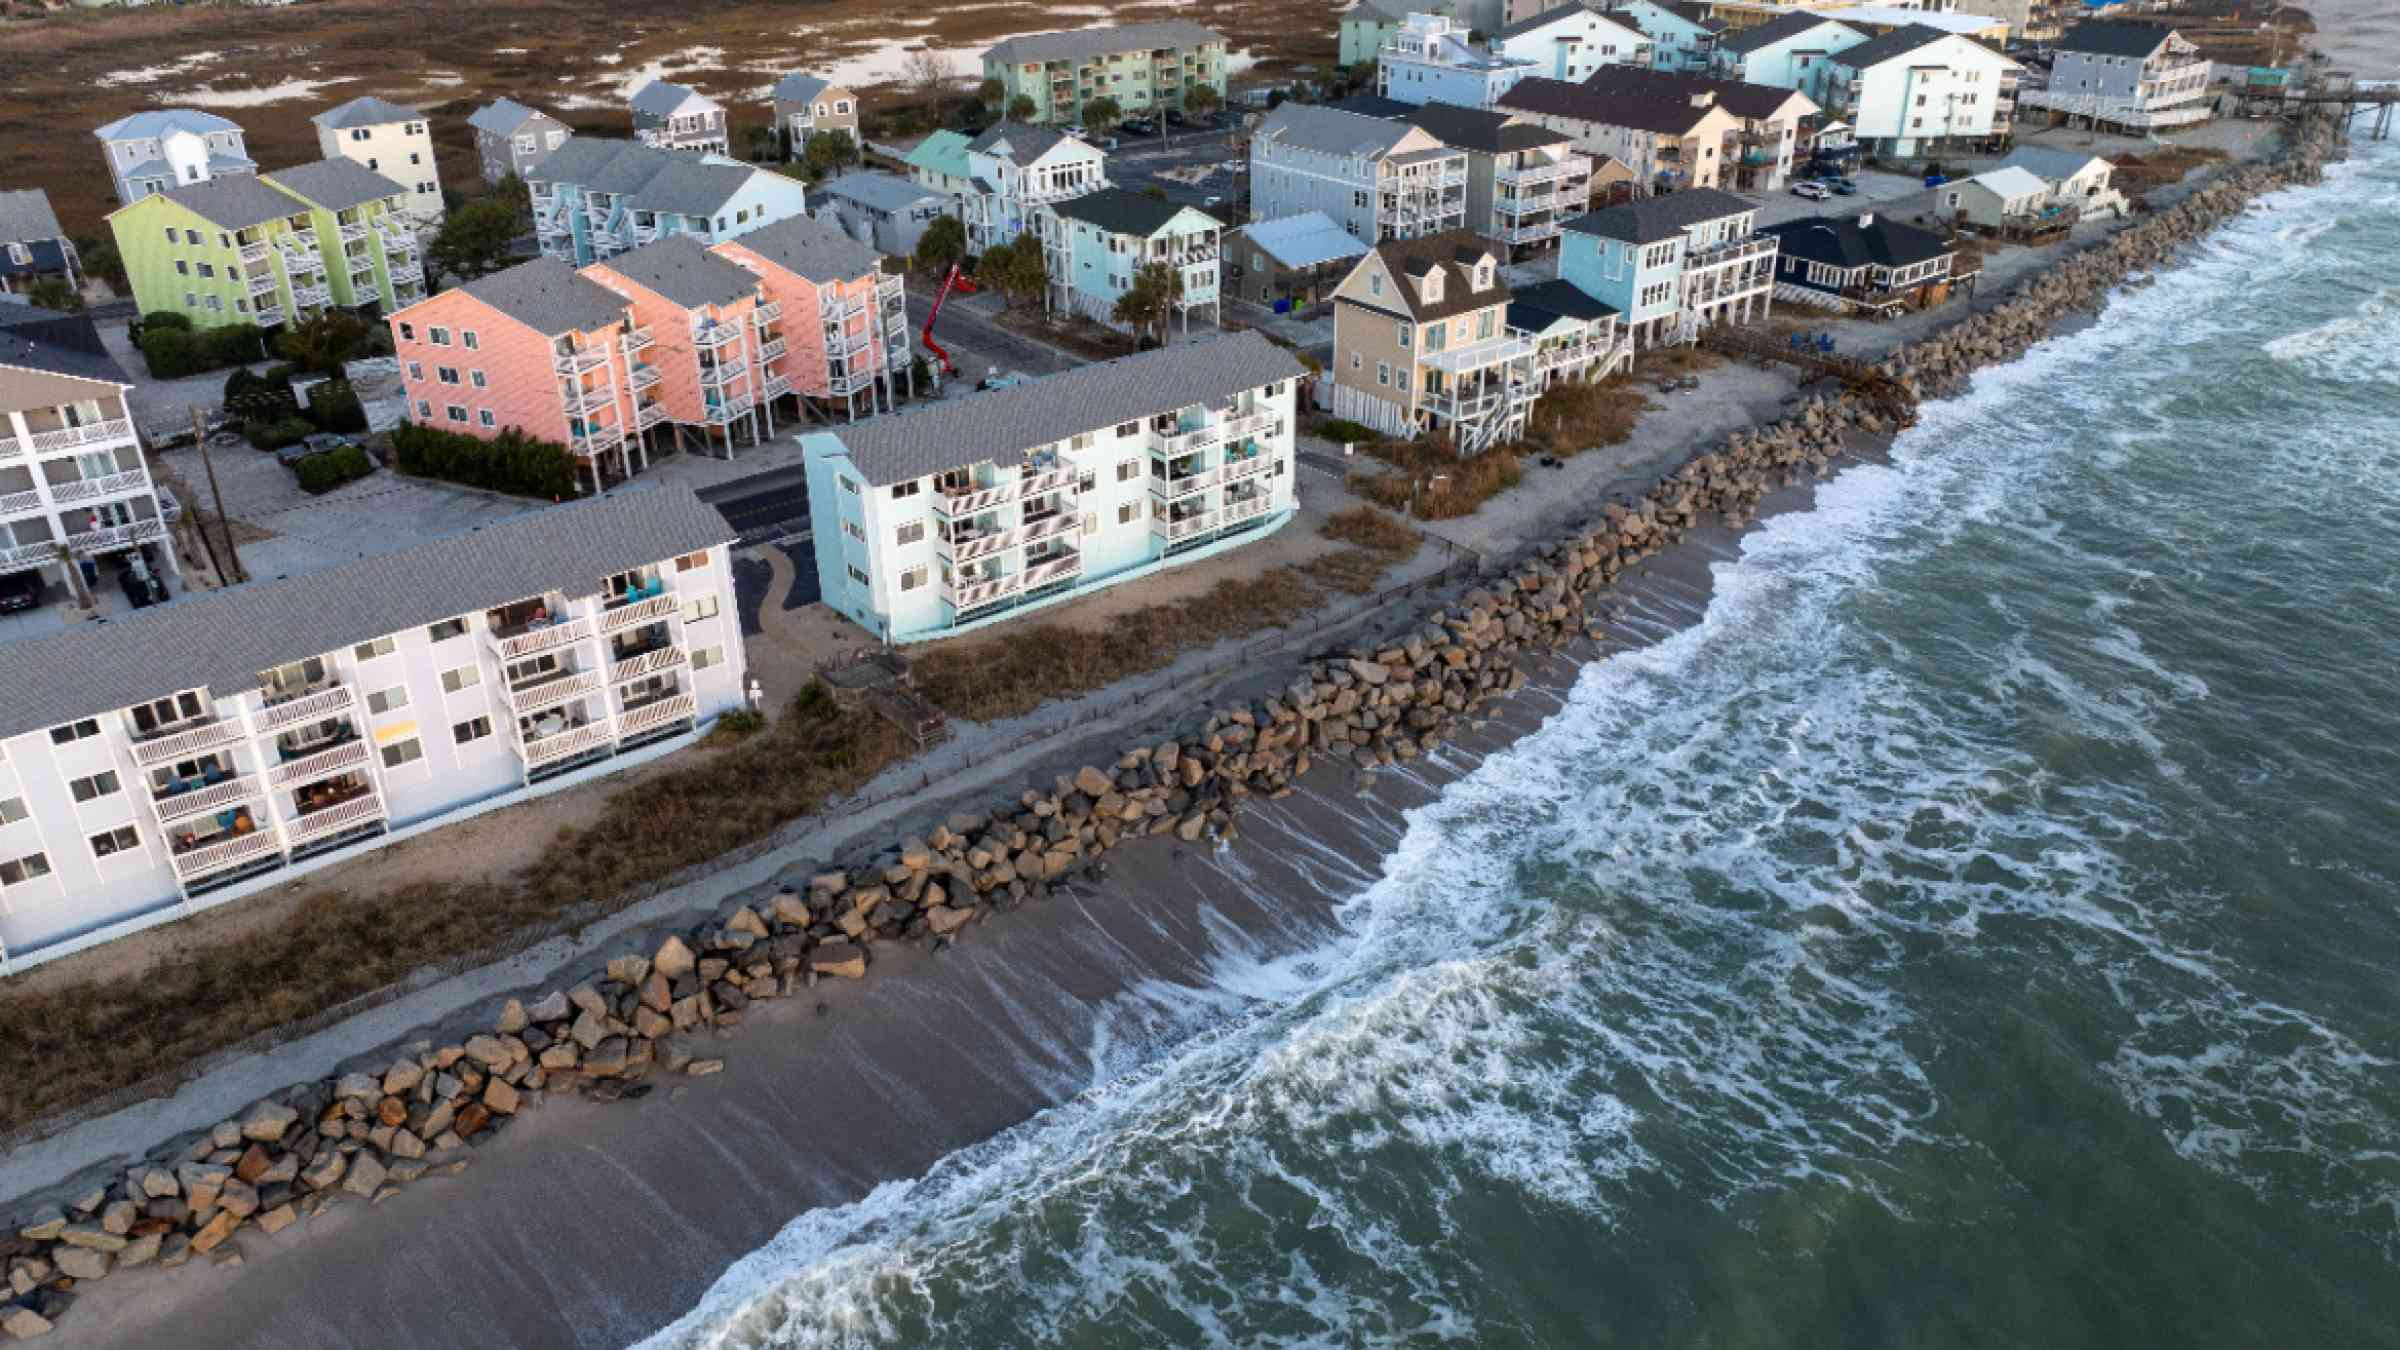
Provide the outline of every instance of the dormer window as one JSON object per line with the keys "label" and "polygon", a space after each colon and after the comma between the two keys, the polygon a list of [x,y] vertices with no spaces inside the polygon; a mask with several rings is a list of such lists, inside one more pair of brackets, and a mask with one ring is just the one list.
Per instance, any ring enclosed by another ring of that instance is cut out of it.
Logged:
{"label": "dormer window", "polygon": [[1475,285],[1478,290],[1490,288],[1492,280],[1492,268],[1490,263],[1487,261],[1478,265],[1475,276]]}
{"label": "dormer window", "polygon": [[1428,271],[1421,284],[1421,289],[1424,301],[1429,304],[1439,303],[1443,296],[1443,279],[1440,270]]}

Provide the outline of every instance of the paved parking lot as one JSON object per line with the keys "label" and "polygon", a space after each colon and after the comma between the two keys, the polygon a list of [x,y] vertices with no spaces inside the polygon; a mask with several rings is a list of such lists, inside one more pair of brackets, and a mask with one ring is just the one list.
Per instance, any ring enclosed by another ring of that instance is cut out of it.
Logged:
{"label": "paved parking lot", "polygon": [[[1121,135],[1119,149],[1109,155],[1108,170],[1112,182],[1136,191],[1154,187],[1166,193],[1169,200],[1202,208],[1227,220],[1229,208],[1247,206],[1246,158],[1239,172],[1227,170],[1223,165],[1238,158],[1231,146],[1232,133],[1227,131],[1172,133],[1163,148],[1156,139]],[[1209,171],[1194,184],[1161,175],[1168,170],[1191,170],[1205,167]],[[1207,204],[1210,196],[1222,199],[1216,206]]]}
{"label": "paved parking lot", "polygon": [[1853,178],[1859,190],[1854,196],[1835,196],[1823,201],[1813,201],[1791,194],[1789,186],[1770,192],[1741,192],[1733,194],[1759,204],[1758,224],[1762,227],[1791,220],[1820,215],[1846,216],[1873,209],[1876,205],[1915,196],[1926,191],[1919,177],[1875,171],[1861,171]]}

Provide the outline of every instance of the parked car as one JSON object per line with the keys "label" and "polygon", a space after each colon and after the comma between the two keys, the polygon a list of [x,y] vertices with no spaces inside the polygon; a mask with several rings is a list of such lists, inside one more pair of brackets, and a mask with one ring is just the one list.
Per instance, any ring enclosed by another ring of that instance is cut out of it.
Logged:
{"label": "parked car", "polygon": [[276,452],[279,463],[288,467],[295,466],[301,461],[315,455],[344,447],[353,443],[349,437],[334,433],[316,433]]}
{"label": "parked car", "polygon": [[167,598],[165,585],[154,576],[144,577],[129,567],[119,572],[119,585],[125,596],[134,608],[139,608],[162,602]]}
{"label": "parked car", "polygon": [[1135,118],[1121,123],[1119,130],[1127,134],[1141,136],[1156,136],[1159,129],[1157,123],[1147,118]]}
{"label": "parked car", "polygon": [[1830,199],[1834,195],[1832,190],[1817,182],[1809,181],[1794,183],[1790,188],[1791,194],[1812,201],[1822,201]]}
{"label": "parked car", "polygon": [[1859,190],[1855,182],[1847,177],[1826,177],[1820,181],[1834,193],[1843,196],[1856,195]]}
{"label": "parked car", "polygon": [[34,609],[39,605],[42,587],[39,571],[24,571],[0,576],[0,614]]}

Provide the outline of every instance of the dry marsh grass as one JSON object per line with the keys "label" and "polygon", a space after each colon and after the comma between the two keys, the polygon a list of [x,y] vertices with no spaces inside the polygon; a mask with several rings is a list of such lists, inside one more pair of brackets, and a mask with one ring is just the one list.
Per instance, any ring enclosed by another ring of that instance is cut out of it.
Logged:
{"label": "dry marsh grass", "polygon": [[1451,519],[1474,514],[1486,501],[1523,481],[1523,467],[1517,449],[1505,445],[1463,458],[1454,453],[1447,438],[1430,437],[1409,441],[1375,440],[1360,447],[1362,453],[1391,467],[1392,473],[1367,469],[1352,473],[1348,483],[1352,491],[1381,506],[1423,520]]}

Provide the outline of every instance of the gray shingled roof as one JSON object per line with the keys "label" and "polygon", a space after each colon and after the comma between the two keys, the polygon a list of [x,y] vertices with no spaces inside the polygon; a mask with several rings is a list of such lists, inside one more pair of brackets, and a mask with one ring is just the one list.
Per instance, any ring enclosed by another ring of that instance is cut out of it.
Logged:
{"label": "gray shingled roof", "polygon": [[1415,128],[1407,123],[1324,107],[1287,102],[1266,116],[1255,137],[1325,154],[1374,158],[1388,153]]}
{"label": "gray shingled roof", "polygon": [[1501,97],[1497,105],[1501,111],[1540,114],[1678,136],[1687,135],[1715,109],[1693,105],[1682,99],[1657,95],[1619,93],[1544,77],[1523,79]]}
{"label": "gray shingled roof", "polygon": [[[1392,275],[1406,280],[1396,288],[1409,316],[1424,324],[1509,302],[1511,295],[1504,270],[1495,265],[1489,287],[1475,288],[1473,267],[1487,259],[1504,266],[1508,249],[1470,229],[1456,229],[1405,240],[1385,240],[1372,250]],[[1417,288],[1419,279],[1436,272],[1443,274],[1443,297],[1428,303]],[[1370,308],[1389,308],[1369,303]]]}
{"label": "gray shingled roof", "polygon": [[868,245],[854,239],[833,226],[801,214],[749,232],[729,242],[749,250],[791,272],[813,282],[852,280],[880,269],[882,255]]}
{"label": "gray shingled roof", "polygon": [[1568,281],[1553,279],[1512,293],[1507,314],[1509,326],[1533,332],[1541,331],[1560,318],[1588,322],[1619,314],[1615,308],[1588,295]]}
{"label": "gray shingled roof", "polygon": [[1871,264],[1892,268],[1912,266],[1956,252],[1943,236],[1880,216],[1863,225],[1860,217],[1819,217],[1792,220],[1765,227],[1762,232],[1777,237],[1781,254],[1842,268],[1854,268]]}
{"label": "gray shingled roof", "polygon": [[589,191],[624,195],[634,208],[683,215],[711,215],[758,175],[767,171],[732,162],[713,162],[700,152],[662,149],[627,140],[574,136],[527,171],[528,180],[573,184]]}
{"label": "gray shingled roof", "polygon": [[1645,67],[1610,65],[1602,67],[1583,81],[1583,88],[1606,94],[1673,99],[1688,104],[1698,95],[1713,95],[1716,103],[1739,117],[1755,121],[1773,117],[1795,99],[1805,99],[1797,90],[1682,72],[1661,71]]}
{"label": "gray shingled roof", "polygon": [[1889,60],[1904,56],[1954,35],[1948,31],[1921,24],[1911,24],[1832,55],[1829,60],[1855,70],[1863,70]]}
{"label": "gray shingled roof", "polygon": [[351,159],[336,157],[276,170],[262,176],[266,181],[287,188],[326,210],[337,211],[405,194],[408,189]]}
{"label": "gray shingled roof", "polygon": [[1637,34],[1642,32],[1627,16],[1608,12],[1603,7],[1588,0],[1574,0],[1569,4],[1562,4],[1500,28],[1492,37],[1495,42],[1513,38],[1549,25],[1560,20],[1581,17],[1575,10],[1606,19],[1611,24]]}
{"label": "gray shingled roof", "polygon": [[688,99],[697,93],[688,87],[662,80],[654,80],[633,95],[629,102],[634,111],[662,118],[670,116]]}
{"label": "gray shingled roof", "polygon": [[1108,233],[1133,235],[1148,239],[1185,211],[1198,209],[1120,187],[1113,186],[1052,204],[1052,209],[1061,216],[1091,224]]}
{"label": "gray shingled roof", "polygon": [[60,238],[64,233],[45,193],[38,188],[0,192],[0,243],[23,243]]}
{"label": "gray shingled roof", "polygon": [[1179,48],[1226,41],[1222,34],[1188,20],[1166,21],[1059,31],[1011,38],[984,51],[982,58],[1016,64],[1052,61],[1078,61],[1112,53],[1159,48]]}
{"label": "gray shingled roof", "polygon": [[1628,202],[1579,217],[1566,223],[1562,229],[1637,244],[1649,244],[1675,238],[1693,225],[1735,214],[1758,210],[1756,204],[1730,193],[1711,188],[1695,188]]}
{"label": "gray shingled roof", "polygon": [[0,303],[0,365],[122,385],[130,383],[103,343],[92,320],[86,316],[63,314],[26,304]]}
{"label": "gray shingled roof", "polygon": [[759,280],[750,272],[709,252],[697,239],[688,235],[672,235],[596,264],[686,309],[727,304],[758,293]]}
{"label": "gray shingled roof", "polygon": [[826,79],[803,72],[794,72],[784,76],[773,88],[771,96],[774,100],[796,103],[807,103],[831,86]]}
{"label": "gray shingled roof", "polygon": [[2049,146],[2025,145],[2014,149],[2000,161],[2000,167],[2021,167],[2046,180],[2063,180],[2083,171],[2094,159],[2113,166],[2113,162],[2091,151]]}
{"label": "gray shingled roof", "polygon": [[471,114],[467,120],[474,129],[504,136],[512,135],[527,121],[537,117],[549,117],[550,114],[507,98],[501,98]]}
{"label": "gray shingled roof", "polygon": [[201,684],[220,697],[256,690],[258,672],[396,632],[556,590],[575,596],[596,593],[611,574],[726,543],[734,536],[723,517],[685,486],[641,485],[595,500],[543,508],[402,551],[378,555],[304,575],[186,595],[167,605],[0,646],[0,683],[11,695],[0,703],[0,737],[12,736],[158,699]]}
{"label": "gray shingled roof", "polygon": [[222,229],[237,230],[253,227],[277,219],[306,215],[307,205],[247,174],[213,178],[154,194],[187,209]]}
{"label": "gray shingled roof", "polygon": [[[757,176],[771,171],[735,164],[707,163],[680,158],[665,165],[641,185],[628,191],[629,204],[638,209],[694,216],[710,216],[728,202]],[[787,180],[796,191],[800,188],[796,180]]]}
{"label": "gray shingled roof", "polygon": [[1738,55],[1745,55],[1828,24],[1845,33],[1857,32],[1821,13],[1795,12],[1781,15],[1765,23],[1724,36],[1718,44],[1719,50]]}
{"label": "gray shingled roof", "polygon": [[138,112],[104,125],[94,131],[95,136],[104,140],[143,139],[154,138],[175,130],[187,130],[199,134],[242,130],[238,124],[218,115],[188,108],[166,108]]}
{"label": "gray shingled roof", "polygon": [[316,125],[337,130],[382,125],[394,122],[423,119],[424,114],[419,109],[370,95],[349,100],[311,118]]}
{"label": "gray shingled roof", "polygon": [[853,172],[830,179],[817,186],[816,193],[819,198],[840,198],[881,210],[898,210],[929,199],[946,201],[949,196],[911,180],[882,171],[866,170]]}
{"label": "gray shingled roof", "polygon": [[1409,111],[1406,121],[1429,132],[1447,146],[1489,154],[1507,153],[1574,143],[1571,137],[1503,111],[1488,111],[1440,102],[1430,102]]}
{"label": "gray shingled roof", "polygon": [[461,284],[462,290],[545,336],[592,331],[623,320],[628,301],[576,272],[571,266],[553,259],[540,258]]}
{"label": "gray shingled roof", "polygon": [[959,399],[927,405],[840,428],[834,432],[869,483],[880,487],[986,461],[1008,468],[1023,463],[1027,452],[1077,434],[1168,413],[1196,403],[1217,403],[1245,389],[1305,374],[1297,359],[1256,332],[1240,332],[1210,340],[1170,346]]}
{"label": "gray shingled roof", "polygon": [[2085,22],[2068,29],[2054,45],[2055,52],[2135,58],[2147,58],[2166,42],[2170,30],[2164,26],[2131,22]]}
{"label": "gray shingled roof", "polygon": [[986,129],[969,144],[969,150],[1009,159],[1020,167],[1029,165],[1067,138],[1061,130],[1003,120]]}

